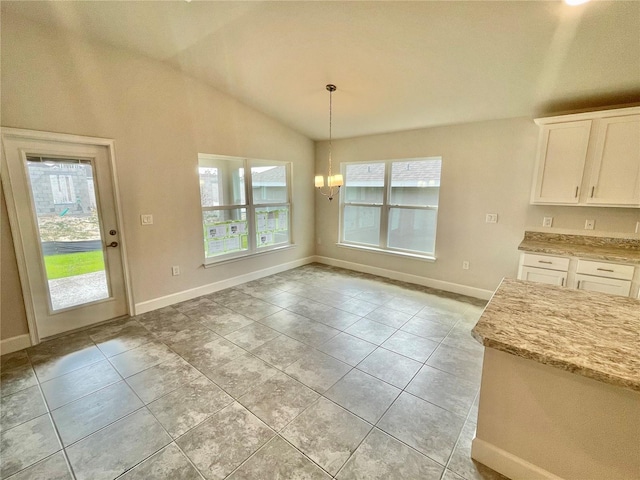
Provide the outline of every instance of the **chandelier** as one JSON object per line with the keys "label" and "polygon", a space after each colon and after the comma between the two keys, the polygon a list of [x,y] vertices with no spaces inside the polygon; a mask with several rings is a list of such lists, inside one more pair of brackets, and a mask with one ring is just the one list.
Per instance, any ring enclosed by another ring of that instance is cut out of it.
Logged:
{"label": "chandelier", "polygon": [[325,179],[323,175],[315,175],[315,186],[323,196],[325,196],[331,201],[335,195],[339,193],[340,188],[343,184],[343,178],[341,174],[332,175],[332,95],[335,90],[336,92],[336,86],[332,84],[327,84],[326,88],[329,92],[329,153],[328,172],[326,186],[325,185]]}

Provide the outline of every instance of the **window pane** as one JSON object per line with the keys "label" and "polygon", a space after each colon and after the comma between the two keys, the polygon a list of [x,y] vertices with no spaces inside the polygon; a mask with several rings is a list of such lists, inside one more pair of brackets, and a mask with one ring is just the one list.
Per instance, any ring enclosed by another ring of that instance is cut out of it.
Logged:
{"label": "window pane", "polygon": [[288,202],[286,168],[284,165],[270,165],[266,164],[257,166],[254,161],[251,169],[252,179],[252,184],[253,204],[283,203]]}
{"label": "window pane", "polygon": [[418,160],[412,160],[392,163],[391,198],[391,204],[398,205],[427,205],[434,206],[438,205],[441,165],[441,159]]}
{"label": "window pane", "polygon": [[259,248],[289,242],[289,207],[285,205],[279,206],[267,207],[256,210],[256,243]]}
{"label": "window pane", "polygon": [[245,250],[248,250],[248,228],[245,208],[225,210],[212,210],[203,212],[203,219],[205,246],[205,257],[212,257]]}
{"label": "window pane", "polygon": [[354,206],[346,205],[344,211],[344,241],[378,246],[380,233],[380,207],[372,207]]}
{"label": "window pane", "polygon": [[379,204],[383,202],[384,190],[385,163],[371,163],[369,164],[347,164],[345,170],[345,195],[344,202],[369,203],[375,203]]}
{"label": "window pane", "polygon": [[423,253],[434,253],[437,215],[437,210],[408,209],[402,208],[391,208],[389,215],[388,244],[389,248],[395,248],[415,251]]}
{"label": "window pane", "polygon": [[244,179],[244,160],[240,159],[222,159],[200,158],[199,165],[199,170],[202,206],[205,207],[231,205],[242,205],[246,204]]}

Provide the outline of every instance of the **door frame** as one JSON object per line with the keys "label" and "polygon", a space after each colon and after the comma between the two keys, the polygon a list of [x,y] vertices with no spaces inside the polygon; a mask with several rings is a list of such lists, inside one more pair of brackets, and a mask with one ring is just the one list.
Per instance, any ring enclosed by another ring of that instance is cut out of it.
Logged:
{"label": "door frame", "polygon": [[76,144],[97,146],[106,148],[111,170],[111,182],[113,190],[115,213],[118,225],[120,249],[119,248],[123,271],[125,295],[125,303],[127,307],[127,314],[131,315],[134,308],[130,277],[126,251],[126,238],[123,219],[120,204],[120,194],[118,185],[115,152],[115,141],[110,139],[51,132],[5,127],[0,127],[0,134],[2,138],[2,151],[1,180],[5,196],[19,274],[28,326],[29,334],[32,346],[41,343],[37,327],[34,300],[30,287],[30,281],[25,254],[25,249],[18,222],[15,198],[9,176],[8,167],[4,146],[5,137],[33,140],[72,143]]}

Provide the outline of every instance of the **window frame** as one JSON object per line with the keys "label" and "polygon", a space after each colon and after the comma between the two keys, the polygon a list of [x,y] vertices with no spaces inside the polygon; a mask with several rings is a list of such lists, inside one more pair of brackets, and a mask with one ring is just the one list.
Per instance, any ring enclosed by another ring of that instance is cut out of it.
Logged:
{"label": "window frame", "polygon": [[[248,257],[292,247],[294,244],[292,226],[292,214],[293,210],[292,199],[292,166],[291,162],[221,155],[204,153],[198,153],[198,182],[200,178],[199,168],[206,166],[201,164],[201,160],[218,161],[242,161],[242,167],[244,171],[244,203],[230,204],[223,204],[212,206],[202,206],[202,196],[200,199],[201,219],[200,223],[202,231],[204,246],[204,267],[210,266]],[[244,209],[246,213],[247,235],[247,249],[213,256],[207,256],[207,241],[204,229],[204,213],[210,211],[218,211],[239,210]],[[271,164],[275,166],[284,166],[286,178],[286,201],[269,203],[254,203],[253,194],[253,182],[252,167],[264,166],[264,164]],[[259,247],[257,240],[257,229],[256,212],[263,208],[286,207],[288,211],[287,227],[288,235],[288,241]],[[199,183],[200,195],[202,191]]]}
{"label": "window frame", "polygon": [[[402,158],[383,160],[348,162],[341,162],[341,172],[345,181],[344,191],[340,198],[339,231],[338,245],[340,246],[362,250],[429,260],[436,260],[436,241],[438,218],[438,212],[440,200],[438,191],[438,205],[408,205],[391,203],[392,180],[393,164],[404,162],[419,161],[440,160],[440,165],[442,169],[442,156],[430,156],[428,157]],[[389,225],[391,210],[395,209],[435,211],[436,217],[434,228],[434,245],[433,252],[426,252],[389,246]],[[348,201],[346,193],[348,185],[347,165],[359,165],[384,164],[383,189],[382,202]],[[378,246],[365,243],[345,240],[345,232],[344,223],[346,206],[361,207],[378,207],[380,210]],[[442,170],[438,184],[438,189],[441,188]]]}

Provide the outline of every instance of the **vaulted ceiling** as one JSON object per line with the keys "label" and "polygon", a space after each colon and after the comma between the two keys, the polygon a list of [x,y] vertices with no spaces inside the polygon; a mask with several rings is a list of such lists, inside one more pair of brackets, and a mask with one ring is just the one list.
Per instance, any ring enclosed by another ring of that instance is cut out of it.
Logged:
{"label": "vaulted ceiling", "polygon": [[333,83],[339,88],[334,95],[334,137],[346,137],[489,119],[539,115],[618,104],[640,103],[640,1],[596,1],[573,8],[559,1],[352,1],[218,2],[196,1],[104,1],[78,2],[2,1],[2,15],[21,15],[43,25],[70,30],[75,34],[152,57],[201,80],[316,140],[328,136],[328,94],[324,84]]}

